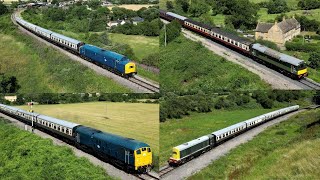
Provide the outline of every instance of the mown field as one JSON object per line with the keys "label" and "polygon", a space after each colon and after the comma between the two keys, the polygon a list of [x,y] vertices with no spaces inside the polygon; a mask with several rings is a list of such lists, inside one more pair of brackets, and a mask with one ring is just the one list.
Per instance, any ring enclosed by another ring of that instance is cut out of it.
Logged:
{"label": "mown field", "polygon": [[[155,165],[159,164],[157,160],[159,152],[159,104],[131,103],[122,103],[100,102],[92,102],[90,103],[64,104],[54,105],[35,105],[34,108],[35,112],[77,123],[95,128],[103,131],[112,133],[126,137],[133,138],[144,142],[150,145],[154,151],[155,155]],[[28,110],[29,106],[18,106],[20,108]]]}
{"label": "mown field", "polygon": [[274,109],[250,108],[252,109],[238,110],[215,110],[209,113],[203,113],[199,114],[197,113],[193,113],[189,116],[182,119],[172,119],[160,124],[160,147],[161,151],[160,156],[160,167],[164,166],[169,158],[171,154],[172,148],[183,143],[187,142],[196,138],[213,132],[231,125],[251,118],[272,111],[276,109]]}
{"label": "mown field", "polygon": [[[319,179],[320,175],[320,169],[318,168],[320,165],[320,125],[319,121],[320,117],[320,109],[316,110],[312,110],[298,114],[286,121],[274,126],[270,127],[249,142],[238,147],[230,151],[228,155],[224,156],[217,160],[201,171],[188,178],[191,179],[253,179]],[[313,125],[310,125],[315,122],[318,122]]]}
{"label": "mown field", "polygon": [[63,55],[58,51],[51,48],[30,37],[23,34],[11,23],[9,15],[0,16],[1,29],[0,27],[0,63],[1,61],[0,69],[1,73],[4,73],[9,76],[16,76],[21,87],[19,91],[20,93],[53,92],[130,92],[132,91],[116,83],[115,81],[108,79],[104,76],[96,74],[94,71],[78,62],[76,62]]}
{"label": "mown field", "polygon": [[226,89],[230,90],[235,89],[239,90],[240,89],[244,90],[249,89],[270,89],[270,86],[261,80],[259,76],[252,73],[244,68],[216,55],[211,51],[204,47],[199,43],[189,40],[182,36],[169,43],[167,47],[161,47],[160,50],[161,57],[160,58],[161,75],[160,79],[162,91],[181,91],[188,90],[195,91],[200,89],[203,90]]}
{"label": "mown field", "polygon": [[157,4],[124,4],[120,5],[109,6],[107,7],[111,10],[113,7],[117,7],[124,8],[132,10],[137,11],[142,8],[144,7],[147,8],[151,6],[155,6]]}
{"label": "mown field", "polygon": [[116,179],[106,174],[105,170],[90,163],[88,159],[76,157],[71,149],[67,147],[53,145],[52,140],[42,138],[29,132],[21,130],[6,122],[0,117],[0,136],[2,140],[0,142],[0,179],[4,180],[21,179],[96,179]]}

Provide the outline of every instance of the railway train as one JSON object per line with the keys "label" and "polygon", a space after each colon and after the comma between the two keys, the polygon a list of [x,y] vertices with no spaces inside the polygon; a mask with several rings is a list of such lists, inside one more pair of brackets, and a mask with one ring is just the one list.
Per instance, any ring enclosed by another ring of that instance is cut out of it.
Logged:
{"label": "railway train", "polygon": [[80,56],[85,59],[89,61],[99,65],[126,78],[131,77],[135,74],[137,74],[137,70],[136,65],[125,56],[112,51],[106,50],[96,46],[84,43],[84,42],[68,37],[40,27],[26,21],[16,15],[15,14],[15,19],[17,23],[25,28],[31,32],[44,39],[68,50],[75,54]]}
{"label": "railway train", "polygon": [[250,129],[268,121],[272,119],[291,112],[295,111],[299,109],[299,105],[294,105],[296,106],[292,106],[274,111],[243,121],[220,130],[213,132],[212,133],[198,138],[188,142],[172,148],[172,155],[168,161],[169,165],[174,166],[178,166],[190,160],[195,157],[196,157],[218,145],[233,137]]}
{"label": "railway train", "polygon": [[30,125],[35,128],[45,131],[66,141],[76,146],[77,148],[86,150],[97,155],[104,160],[107,160],[129,172],[142,173],[148,173],[152,168],[152,152],[151,148],[148,144],[129,138],[127,138],[105,132],[82,125],[51,117],[26,111],[18,108],[0,104],[0,112],[17,119]]}
{"label": "railway train", "polygon": [[170,21],[177,20],[183,27],[215,41],[219,43],[258,61],[275,69],[286,75],[295,79],[301,79],[304,77],[308,76],[307,68],[304,61],[288,55],[279,52],[262,45],[258,43],[254,43],[247,39],[225,31],[220,28],[211,26],[200,22],[195,21],[186,17],[170,12],[160,10],[160,17],[166,20]]}

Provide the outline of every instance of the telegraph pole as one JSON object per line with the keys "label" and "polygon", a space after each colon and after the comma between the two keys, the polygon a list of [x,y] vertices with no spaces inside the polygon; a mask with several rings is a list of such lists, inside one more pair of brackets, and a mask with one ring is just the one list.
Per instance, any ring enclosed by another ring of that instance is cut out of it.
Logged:
{"label": "telegraph pole", "polygon": [[165,48],[167,45],[167,41],[166,28],[166,24],[164,24],[165,38]]}

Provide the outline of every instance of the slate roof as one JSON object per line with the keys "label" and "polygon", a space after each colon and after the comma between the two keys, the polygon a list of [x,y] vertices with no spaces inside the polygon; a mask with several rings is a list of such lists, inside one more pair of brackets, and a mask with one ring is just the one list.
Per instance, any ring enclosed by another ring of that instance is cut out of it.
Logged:
{"label": "slate roof", "polygon": [[267,33],[271,27],[275,24],[271,23],[261,23],[259,22],[256,28],[257,33],[258,32]]}
{"label": "slate roof", "polygon": [[[290,18],[292,19],[286,19],[277,24],[279,28],[280,28],[283,33],[286,33],[291,30],[296,28],[300,27],[300,23],[294,18]],[[256,32],[259,32],[266,33],[272,28],[274,24],[272,23],[258,23],[257,27],[256,28]]]}
{"label": "slate roof", "polygon": [[293,19],[287,19],[279,23],[278,24],[279,28],[284,32],[282,33],[285,33],[291,30],[299,27],[300,25],[298,21],[296,19],[292,18]]}

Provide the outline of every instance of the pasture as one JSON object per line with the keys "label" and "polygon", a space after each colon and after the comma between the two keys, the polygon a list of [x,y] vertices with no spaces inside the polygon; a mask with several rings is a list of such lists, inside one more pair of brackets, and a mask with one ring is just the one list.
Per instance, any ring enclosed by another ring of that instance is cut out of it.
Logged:
{"label": "pasture", "polygon": [[182,119],[172,119],[160,124],[160,167],[166,164],[166,162],[169,158],[173,147],[189,141],[201,136],[208,134],[231,125],[251,118],[265,113],[273,111],[275,109],[267,109],[251,108],[253,109],[241,110],[229,110],[231,111],[223,110],[214,110],[209,113],[193,113],[189,116]]}
{"label": "pasture", "polygon": [[[144,142],[150,145],[154,151],[156,158],[158,158],[159,150],[159,104],[131,103],[123,103],[101,102],[91,102],[89,103],[66,104],[50,105],[35,105],[34,110],[35,112],[77,123],[98,129],[107,132],[139,140]],[[20,106],[18,107],[27,110],[28,110],[29,106]],[[159,162],[155,158],[155,163]]]}
{"label": "pasture", "polygon": [[120,5],[116,5],[110,6],[107,7],[111,10],[114,6],[115,7],[125,8],[130,10],[137,11],[142,8],[144,7],[147,8],[151,6],[155,6],[157,4],[124,4]]}
{"label": "pasture", "polygon": [[76,157],[71,149],[65,146],[57,146],[53,144],[51,139],[44,139],[36,135],[26,131],[21,130],[6,122],[0,117],[0,136],[2,140],[0,142],[0,179],[4,180],[13,179],[39,179],[115,179],[115,178],[108,176],[103,168],[95,166],[89,162],[89,160],[83,157],[82,158]]}
{"label": "pasture", "polygon": [[[251,180],[258,179],[318,179],[320,176],[320,169],[318,168],[320,165],[320,128],[319,124],[320,114],[320,109],[300,113],[279,124],[268,128],[249,142],[238,147],[232,150],[228,154],[213,162],[209,166],[192,176],[187,179],[247,179]],[[313,125],[309,125],[317,121],[317,123]]]}

